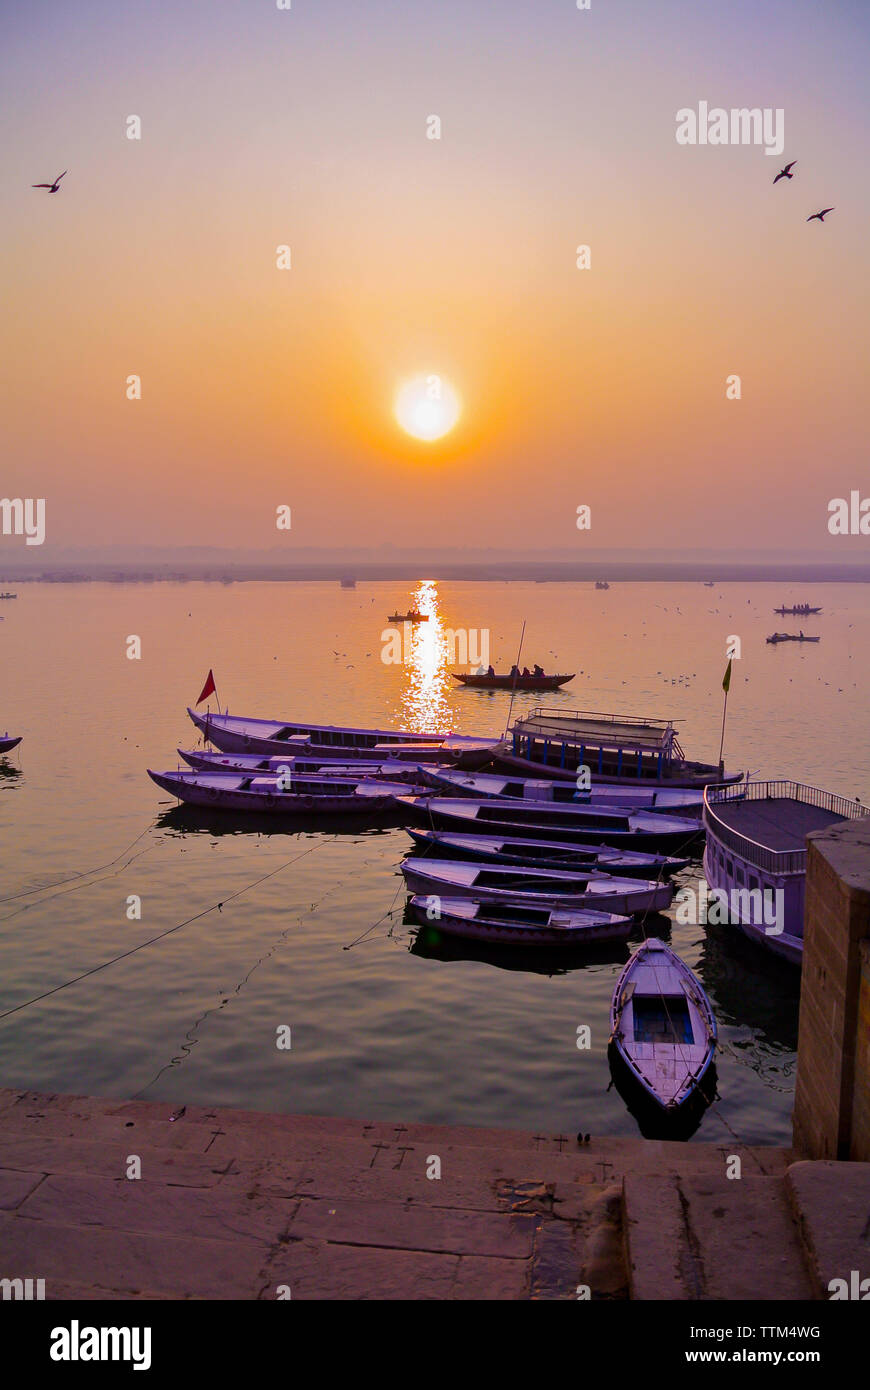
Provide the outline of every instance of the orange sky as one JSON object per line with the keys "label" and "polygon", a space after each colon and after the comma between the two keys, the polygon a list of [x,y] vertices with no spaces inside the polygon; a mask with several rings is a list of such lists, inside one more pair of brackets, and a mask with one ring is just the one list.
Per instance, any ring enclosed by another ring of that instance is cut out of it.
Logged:
{"label": "orange sky", "polygon": [[[101,3],[44,6],[3,21],[5,141],[0,209],[5,239],[4,496],[46,496],[49,543],[275,545],[275,506],[293,507],[288,546],[410,542],[511,547],[582,544],[575,507],[592,505],[592,545],[825,546],[828,498],[870,485],[865,458],[868,297],[866,156],[868,15],[850,2],[819,7],[799,0],[706,7],[679,0],[577,10],[565,2],[350,6],[327,0],[283,12],[230,5],[153,4],[144,14]],[[783,107],[786,137],[782,160],[756,148],[679,147],[674,114],[698,104]],[[465,405],[459,426],[440,442],[425,445],[402,433],[391,414],[398,384],[431,371],[452,380]],[[29,188],[70,167],[57,196]],[[741,374],[743,399],[725,401],[727,374]],[[142,401],[124,399],[128,374],[142,375]],[[142,141],[124,138],[127,114],[142,116]],[[797,158],[796,178],[772,187],[774,172]],[[291,244],[292,270],[275,269],[276,246]],[[591,245],[591,270],[575,269],[577,243]],[[428,114],[442,116],[442,140],[426,140]],[[837,207],[823,227],[804,218],[829,203]]]}

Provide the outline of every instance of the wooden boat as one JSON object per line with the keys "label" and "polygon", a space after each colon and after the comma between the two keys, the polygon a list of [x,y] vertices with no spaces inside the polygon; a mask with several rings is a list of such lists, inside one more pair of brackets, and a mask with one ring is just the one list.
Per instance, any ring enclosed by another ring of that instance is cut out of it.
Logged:
{"label": "wooden boat", "polygon": [[555,690],[574,679],[574,673],[562,675],[525,675],[513,676],[509,673],[504,675],[490,675],[482,673],[464,673],[450,672],[452,678],[469,688],[496,690],[544,692]]}
{"label": "wooden boat", "polygon": [[777,614],[782,615],[803,616],[821,613],[822,607],[812,607],[807,604],[788,607],[781,606],[772,610]]}
{"label": "wooden boat", "polygon": [[406,783],[422,787],[435,785],[429,778],[436,765],[417,764],[399,759],[388,759],[382,762],[352,759],[344,763],[333,758],[312,758],[292,756],[259,756],[255,754],[225,754],[204,749],[188,750],[178,748],[177,753],[191,767],[198,770],[213,772],[277,775],[285,768],[294,776],[341,777],[358,781],[372,778]]}
{"label": "wooden boat", "polygon": [[694,974],[664,942],[650,937],[640,946],[623,969],[616,983],[611,1006],[611,1046],[646,1099],[672,1115],[698,1099],[707,1104],[702,1085],[714,1059],[717,1031],[711,1004]]}
{"label": "wooden boat", "polygon": [[809,833],[870,814],[863,805],[817,788],[782,779],[705,790],[704,821],[706,836],[704,875],[709,892],[704,915],[711,924],[734,927],[759,945],[796,965],[802,964],[807,849],[806,837]]}
{"label": "wooden boat", "polygon": [[436,927],[444,933],[482,941],[525,946],[590,944],[603,941],[624,940],[632,931],[632,919],[607,912],[485,901],[479,902],[464,898],[441,898],[438,905],[438,917],[432,917],[432,905],[428,896],[415,895],[410,900],[410,907],[416,919],[426,927]]}
{"label": "wooden boat", "polygon": [[595,581],[595,590],[609,590],[610,586],[608,581]]}
{"label": "wooden boat", "polygon": [[415,823],[433,829],[480,831],[490,834],[548,840],[573,840],[655,852],[682,852],[699,837],[699,822],[652,812],[624,810],[603,810],[596,807],[558,807],[508,800],[477,800],[400,794],[397,798],[402,810]]}
{"label": "wooden boat", "polygon": [[453,861],[410,856],[401,863],[400,868],[410,893],[504,901],[534,901],[580,907],[597,907],[624,915],[635,915],[666,910],[673,898],[673,885],[633,879],[622,879],[599,873],[570,873],[558,870],[471,862],[466,860]]}
{"label": "wooden boat", "polygon": [[417,610],[410,610],[404,614],[395,613],[387,618],[389,622],[409,622],[415,624],[429,620],[429,615],[421,613]]}
{"label": "wooden boat", "polygon": [[704,785],[738,780],[741,774],[725,774],[723,768],[686,759],[672,721],[541,706],[517,719],[495,755],[495,768],[537,777],[576,778],[579,766],[588,766],[595,786],[606,784],[700,788]]}
{"label": "wooden boat", "polygon": [[23,736],[11,737],[7,734],[0,738],[0,755],[12,750],[21,742]]}
{"label": "wooden boat", "polygon": [[767,643],[771,644],[775,644],[783,642],[812,642],[816,643],[820,641],[820,636],[808,636],[804,634],[775,633],[766,639]]}
{"label": "wooden boat", "polygon": [[573,806],[585,805],[627,807],[700,818],[703,806],[702,789],[624,787],[611,785],[595,786],[588,792],[579,792],[574,782],[550,778],[539,779],[500,776],[493,774],[465,772],[444,767],[431,768],[430,783],[451,793],[480,797],[508,798]]}
{"label": "wooden boat", "polygon": [[667,879],[690,862],[689,857],[675,857],[617,849],[601,845],[517,838],[510,836],[427,830],[406,826],[406,832],[425,855],[455,859],[483,860],[488,862],[570,870],[596,870],[625,877],[637,877],[647,880]]}
{"label": "wooden boat", "polygon": [[8,600],[17,599],[18,596],[17,593],[11,592],[4,592],[0,594],[0,600]]}
{"label": "wooden boat", "polygon": [[408,789],[401,783],[365,783],[358,780],[329,777],[291,778],[290,789],[282,790],[279,777],[178,770],[159,772],[148,769],[148,775],[156,784],[187,804],[222,810],[274,814],[358,814],[381,809],[394,809],[394,796]]}
{"label": "wooden boat", "polygon": [[294,754],[298,756],[335,758],[341,760],[361,758],[370,761],[399,757],[418,762],[436,761],[471,767],[482,765],[490,760],[499,740],[455,734],[437,734],[337,726],[328,726],[209,713],[203,715],[188,707],[190,718],[206,739],[223,752],[253,754],[264,756]]}

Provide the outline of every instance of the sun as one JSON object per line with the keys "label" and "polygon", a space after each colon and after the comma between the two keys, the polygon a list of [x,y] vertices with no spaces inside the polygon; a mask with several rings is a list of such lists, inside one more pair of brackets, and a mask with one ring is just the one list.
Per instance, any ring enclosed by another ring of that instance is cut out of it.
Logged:
{"label": "sun", "polygon": [[407,433],[424,442],[429,442],[440,438],[454,427],[460,415],[461,405],[457,393],[447,380],[435,374],[416,377],[403,383],[397,393],[394,405],[395,417],[400,425]]}

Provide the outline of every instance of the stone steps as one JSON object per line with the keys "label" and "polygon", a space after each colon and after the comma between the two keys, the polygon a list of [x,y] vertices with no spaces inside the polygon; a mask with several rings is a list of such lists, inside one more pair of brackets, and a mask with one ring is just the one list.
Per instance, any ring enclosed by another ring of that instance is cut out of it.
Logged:
{"label": "stone steps", "polygon": [[[688,1299],[826,1297],[829,1278],[866,1264],[870,1164],[792,1164],[789,1151],[594,1137],[587,1146],[557,1135],[246,1112],[0,1091],[0,1277],[45,1278],[48,1297],[277,1298],[283,1285],[297,1298],[575,1299],[582,1285],[596,1298]],[[728,1180],[725,1165],[739,1155],[744,1177]],[[129,1155],[141,1159],[141,1179],[127,1179]],[[434,1155],[440,1160],[441,1177],[426,1176]]]}

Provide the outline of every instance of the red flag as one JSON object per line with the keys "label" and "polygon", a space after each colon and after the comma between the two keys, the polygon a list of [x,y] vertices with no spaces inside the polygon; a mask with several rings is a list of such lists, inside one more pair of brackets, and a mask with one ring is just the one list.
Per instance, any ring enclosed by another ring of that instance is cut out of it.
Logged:
{"label": "red flag", "polygon": [[210,669],[201,693],[196,703],[197,706],[212,694],[216,694],[216,687],[213,675],[213,671]]}

